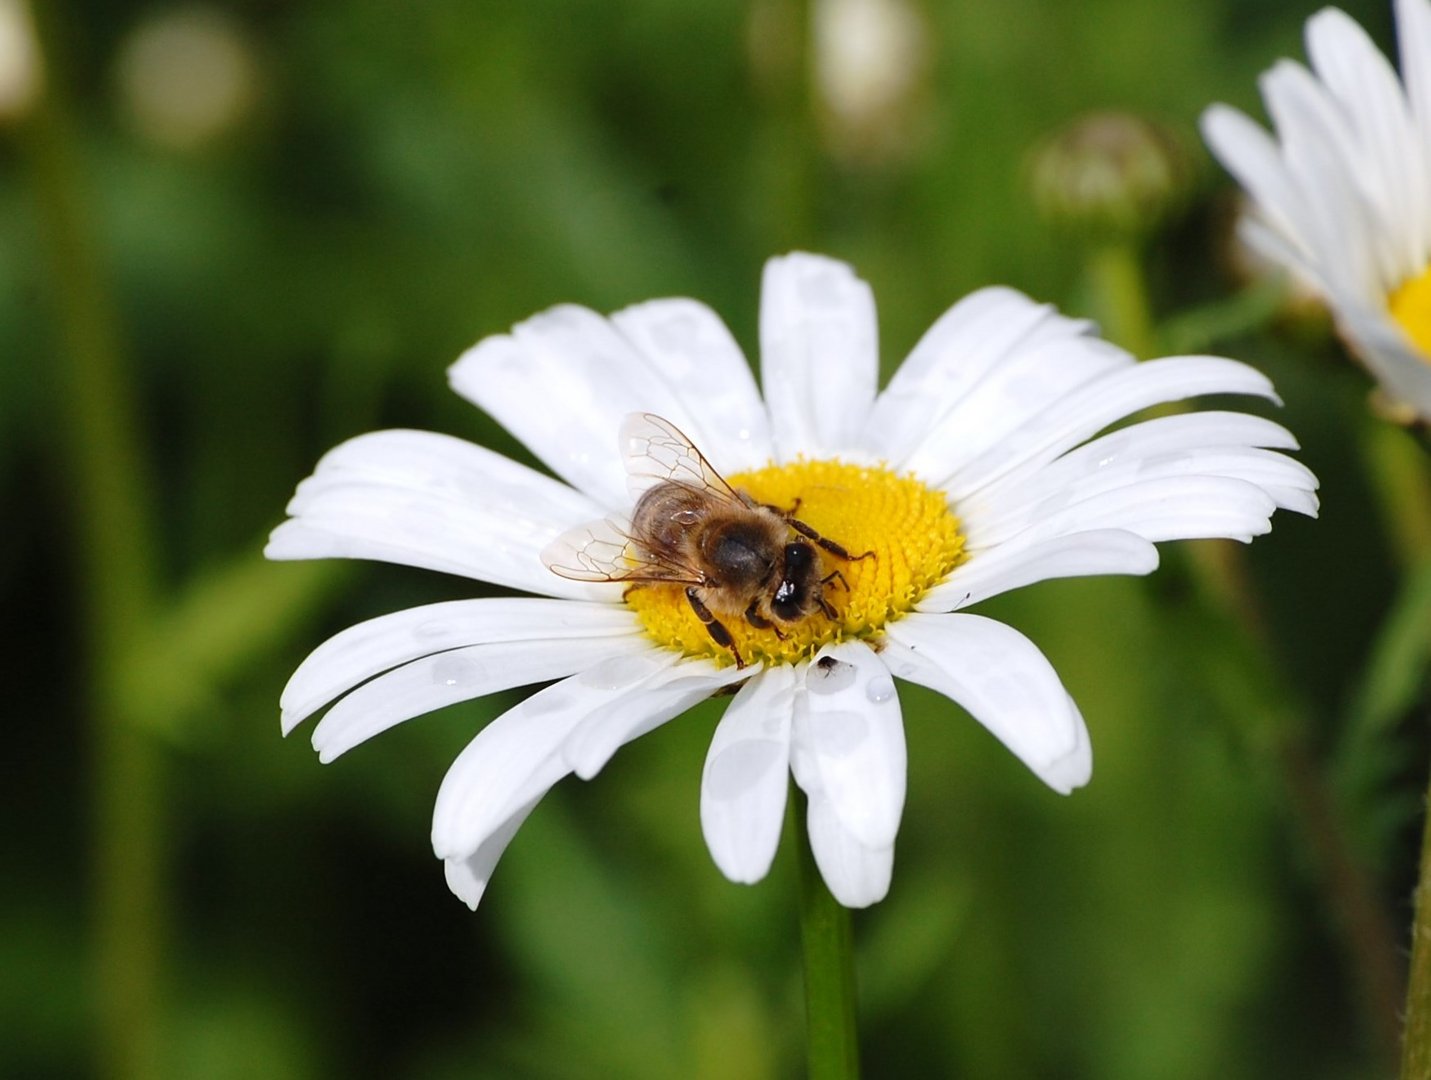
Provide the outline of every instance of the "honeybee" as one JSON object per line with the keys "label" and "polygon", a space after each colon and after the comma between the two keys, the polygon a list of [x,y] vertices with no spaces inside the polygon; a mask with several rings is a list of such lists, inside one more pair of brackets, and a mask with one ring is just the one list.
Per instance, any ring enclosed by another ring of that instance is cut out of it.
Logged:
{"label": "honeybee", "polygon": [[544,549],[541,560],[555,574],[579,581],[627,581],[634,587],[658,583],[685,586],[685,598],[716,644],[731,651],[738,668],[746,665],[724,620],[743,619],[751,626],[784,637],[782,629],[818,613],[832,620],[837,614],[824,593],[835,581],[848,588],[839,568],[826,574],[821,552],[845,562],[874,557],[871,550],[855,556],[795,516],[799,503],[787,510],[762,503],[728,484],[681,431],[664,418],[644,412],[627,415],[619,434],[631,491],[637,498],[628,529],[609,519],[580,526],[563,534]]}

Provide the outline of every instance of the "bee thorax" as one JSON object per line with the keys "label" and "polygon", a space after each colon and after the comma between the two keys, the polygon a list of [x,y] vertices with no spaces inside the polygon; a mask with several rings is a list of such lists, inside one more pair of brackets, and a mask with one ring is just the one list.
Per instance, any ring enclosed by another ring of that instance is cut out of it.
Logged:
{"label": "bee thorax", "polygon": [[774,556],[766,529],[749,526],[743,522],[733,522],[723,527],[710,530],[704,539],[704,554],[722,582],[735,586],[758,585],[768,579],[774,569]]}

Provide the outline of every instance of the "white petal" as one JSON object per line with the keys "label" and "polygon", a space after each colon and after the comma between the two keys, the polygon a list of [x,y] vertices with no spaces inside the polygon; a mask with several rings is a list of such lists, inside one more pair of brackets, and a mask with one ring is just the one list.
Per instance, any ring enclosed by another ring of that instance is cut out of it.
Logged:
{"label": "white petal", "polygon": [[1025,636],[994,620],[970,614],[931,615],[915,613],[887,627],[883,659],[896,676],[935,689],[961,705],[1054,790],[1066,794],[1087,782],[1091,774],[1091,756],[1085,723],[1049,662]]}
{"label": "white petal", "polygon": [[1417,127],[1423,154],[1431,153],[1431,6],[1423,0],[1394,0],[1402,75],[1414,120]]}
{"label": "white petal", "polygon": [[1157,567],[1160,558],[1154,544],[1126,530],[1106,529],[1078,532],[1033,542],[1012,541],[981,552],[954,570],[944,582],[929,591],[916,605],[917,611],[946,612],[968,607],[996,595],[1043,580],[1110,574],[1145,575]]}
{"label": "white petal", "polygon": [[1087,336],[1092,326],[1052,315],[1041,322],[1001,358],[973,388],[930,429],[926,429],[903,465],[928,481],[937,485],[975,458],[1002,445],[1026,423],[1077,389],[1110,372],[1134,366],[1133,356],[1103,340]]}
{"label": "white petal", "polygon": [[1381,221],[1352,174],[1363,155],[1340,110],[1310,72],[1294,61],[1282,60],[1261,77],[1260,84],[1268,112],[1276,124],[1284,161],[1304,194],[1310,216],[1303,225],[1319,265],[1333,291],[1351,291],[1368,299],[1388,276],[1395,273],[1396,260],[1386,224]]}
{"label": "white petal", "polygon": [[1309,18],[1306,31],[1308,52],[1318,74],[1346,114],[1357,137],[1356,167],[1351,174],[1377,209],[1379,224],[1388,228],[1388,240],[1394,246],[1400,273],[1416,273],[1426,265],[1426,218],[1427,164],[1400,83],[1386,58],[1378,51],[1362,28],[1341,11],[1330,7]]}
{"label": "white petal", "polygon": [[862,843],[845,825],[830,800],[813,794],[808,801],[807,829],[815,862],[830,892],[839,903],[848,908],[864,908],[884,898],[888,892],[892,876],[893,846],[871,847]]}
{"label": "white petal", "polygon": [[465,860],[477,853],[490,838],[498,836],[511,819],[532,804],[569,771],[559,755],[560,742],[581,722],[596,703],[604,702],[608,695],[581,688],[572,677],[535,693],[488,724],[459,754],[445,775],[435,803],[432,838],[435,855],[445,860]]}
{"label": "white petal", "polygon": [[617,450],[616,433],[623,417],[632,412],[651,412],[665,417],[684,429],[695,426],[691,415],[651,363],[609,321],[588,309],[564,304],[516,325],[511,334],[488,337],[471,348],[449,369],[449,382],[458,393],[482,407],[533,451],[552,470],[602,505],[589,519],[628,506],[624,473]]}
{"label": "white petal", "polygon": [[893,845],[904,804],[906,784],[906,749],[899,701],[887,667],[869,646],[858,640],[824,645],[805,669],[802,703],[796,712],[792,737],[791,765],[798,784],[812,795],[819,793],[830,802],[832,812],[861,844],[875,849]]}
{"label": "white petal", "polygon": [[1271,530],[1270,518],[1278,504],[1272,496],[1244,480],[1212,476],[1175,476],[1132,483],[1101,492],[1029,522],[1012,522],[991,528],[965,532],[969,551],[978,551],[1011,541],[1015,535],[1030,543],[1088,530],[1125,529],[1153,542],[1200,538],[1226,538],[1246,542]]}
{"label": "white petal", "polygon": [[796,670],[789,665],[772,666],[745,683],[727,708],[713,736],[705,762],[701,787],[701,823],[706,842],[716,865],[729,880],[750,884],[765,878],[778,847],[789,784],[790,737],[797,683]]}
{"label": "white petal", "polygon": [[271,559],[338,557],[374,559],[447,572],[527,591],[577,598],[599,598],[606,594],[588,584],[564,581],[548,571],[537,558],[542,546],[571,525],[599,513],[592,501],[562,484],[491,451],[449,436],[417,431],[381,431],[349,440],[322,457],[312,476],[301,483],[287,510],[294,517],[274,530],[264,554]]}
{"label": "white petal", "polygon": [[646,652],[612,657],[535,694],[493,721],[459,754],[444,779],[434,808],[433,845],[439,858],[466,858],[499,829],[509,816],[571,770],[562,746],[585,723],[627,711],[625,732],[640,729],[651,714],[668,703],[666,696],[648,693],[647,684],[654,673],[677,664],[679,654],[656,649],[646,642]]}
{"label": "white petal", "polygon": [[1042,411],[1003,441],[960,469],[944,486],[956,501],[962,500],[1011,471],[1032,462],[1048,462],[1092,436],[1106,426],[1142,408],[1211,393],[1249,394],[1279,401],[1266,377],[1251,367],[1229,359],[1206,356],[1187,356],[1153,360],[1107,371]]}
{"label": "white petal", "polygon": [[1268,133],[1242,112],[1218,103],[1208,108],[1202,116],[1201,126],[1205,141],[1214,154],[1255,201],[1259,211],[1275,231],[1287,239],[1293,248],[1305,256],[1313,249],[1308,231],[1314,224],[1314,217],[1300,188],[1289,175],[1276,143]]}
{"label": "white petal", "polygon": [[678,399],[692,404],[685,433],[708,455],[719,455],[713,463],[725,473],[764,466],[773,456],[768,417],[749,364],[722,320],[706,306],[690,299],[661,299],[629,307],[610,316],[617,328],[647,358]]}
{"label": "white petal", "polygon": [[[759,673],[753,665],[740,670],[734,666],[717,667],[707,659],[686,659],[654,669],[637,685],[629,686],[621,697],[595,710],[568,738],[563,746],[563,757],[574,773],[584,780],[594,777],[621,746],[650,731],[709,697],[724,687]],[[626,671],[610,677],[614,684],[628,676]]]}
{"label": "white petal", "polygon": [[1340,309],[1339,314],[1342,334],[1349,340],[1357,354],[1392,398],[1410,405],[1424,418],[1431,418],[1431,361],[1412,345],[1398,326],[1384,314],[1357,309]]}
{"label": "white petal", "polygon": [[785,462],[802,453],[813,457],[828,456],[856,448],[874,399],[878,376],[878,345],[874,301],[870,289],[846,264],[820,256],[797,253],[767,261],[764,272],[760,315],[761,373],[777,454]]}
{"label": "white petal", "polygon": [[464,646],[499,641],[539,641],[628,635],[640,630],[631,611],[622,605],[533,598],[485,598],[438,603],[404,610],[358,623],[327,640],[309,655],[292,675],[280,698],[284,734],[329,701],[374,676],[411,660]]}
{"label": "white petal", "polygon": [[926,332],[877,398],[860,443],[894,467],[899,467],[942,418],[983,380],[1037,325],[1049,319],[1084,330],[1089,324],[1073,323],[1058,316],[1051,305],[1038,304],[1011,288],[991,287],[974,292],[954,305]]}
{"label": "white petal", "polygon": [[471,909],[475,911],[484,893],[499,858],[548,788],[543,788],[540,794],[512,814],[472,853],[464,858],[449,858],[444,860],[445,877],[450,890]]}
{"label": "white petal", "polygon": [[1011,471],[958,505],[965,523],[986,523],[1052,497],[1060,506],[1075,501],[1069,486],[1083,483],[1082,495],[1095,490],[1087,483],[1094,478],[1104,487],[1159,475],[1196,472],[1237,477],[1290,496],[1289,502],[1277,502],[1303,512],[1315,511],[1315,499],[1307,497],[1319,484],[1307,468],[1281,455],[1247,451],[1265,447],[1296,448],[1297,442],[1282,426],[1248,414],[1204,411],[1156,418],[1113,431],[1071,451],[1051,464],[1036,460]]}
{"label": "white petal", "polygon": [[500,641],[463,647],[417,659],[368,681],[338,701],[313,730],[313,744],[325,764],[358,744],[409,719],[446,706],[516,687],[561,678],[603,663],[643,656],[652,650],[650,640],[639,633],[616,637],[597,637],[534,641]]}
{"label": "white petal", "polygon": [[[1052,465],[1036,459],[1008,472],[982,490],[971,502],[975,503],[1017,496],[1027,484],[1039,482],[1052,469],[1067,468],[1066,462],[1091,459],[1101,467],[1132,457],[1144,458],[1194,449],[1255,447],[1277,449],[1298,449],[1300,444],[1288,430],[1272,421],[1245,413],[1211,410],[1200,410],[1195,412],[1159,417],[1120,428],[1070,451]],[[970,503],[961,503],[960,508],[963,512]]]}
{"label": "white petal", "polygon": [[1251,484],[1272,498],[1273,505],[1316,516],[1316,478],[1305,466],[1281,454],[1255,448],[1204,448],[1143,455],[1136,452],[1120,458],[1107,458],[1091,444],[1060,459],[1017,489],[1000,491],[997,499],[987,490],[959,508],[969,546],[983,549],[1003,542],[1027,528],[1117,490],[1140,486],[1181,477],[1235,480]]}

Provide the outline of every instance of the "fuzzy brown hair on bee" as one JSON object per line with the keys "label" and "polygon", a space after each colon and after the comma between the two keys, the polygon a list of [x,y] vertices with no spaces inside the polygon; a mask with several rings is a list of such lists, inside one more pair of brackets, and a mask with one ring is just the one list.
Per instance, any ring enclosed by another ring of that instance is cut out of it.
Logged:
{"label": "fuzzy brown hair on bee", "polygon": [[828,585],[845,582],[839,568],[826,573],[825,555],[845,562],[873,557],[872,551],[855,556],[796,517],[799,503],[787,510],[756,502],[746,493],[729,485],[678,428],[653,414],[631,414],[622,426],[621,438],[631,487],[640,492],[628,528],[609,520],[584,525],[565,533],[543,551],[543,562],[559,576],[588,581],[626,581],[634,587],[657,583],[684,585],[688,603],[716,643],[731,652],[738,667],[746,664],[723,620],[743,619],[751,626],[783,636],[782,628],[819,613],[832,620],[837,614],[824,595]]}

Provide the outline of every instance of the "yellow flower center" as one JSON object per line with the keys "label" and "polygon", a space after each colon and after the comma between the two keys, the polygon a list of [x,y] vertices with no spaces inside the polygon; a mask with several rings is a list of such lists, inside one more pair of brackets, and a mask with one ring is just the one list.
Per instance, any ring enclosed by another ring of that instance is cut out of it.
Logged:
{"label": "yellow flower center", "polygon": [[[813,602],[811,614],[762,629],[739,615],[718,615],[744,662],[784,663],[811,658],[826,642],[870,636],[912,609],[921,596],[967,558],[958,519],[951,510],[947,497],[911,476],[901,476],[884,467],[802,460],[729,476],[728,481],[760,503],[785,510],[798,506],[793,516],[853,557],[846,560],[810,541],[819,567],[814,588],[833,614],[833,618]],[[707,656],[722,664],[735,662],[731,649],[718,643],[692,607],[681,584],[651,584],[629,589],[625,601],[637,612],[647,632],[658,644],[692,656]],[[710,586],[701,591],[708,608],[718,606],[717,587]],[[778,575],[761,593],[769,600],[780,580]],[[791,527],[787,541],[801,541],[801,533]]]}
{"label": "yellow flower center", "polygon": [[1409,279],[1392,292],[1389,298],[1390,313],[1424,358],[1431,362],[1431,267],[1417,276]]}

